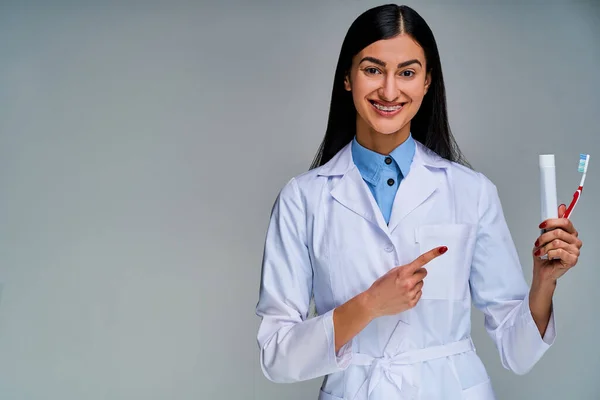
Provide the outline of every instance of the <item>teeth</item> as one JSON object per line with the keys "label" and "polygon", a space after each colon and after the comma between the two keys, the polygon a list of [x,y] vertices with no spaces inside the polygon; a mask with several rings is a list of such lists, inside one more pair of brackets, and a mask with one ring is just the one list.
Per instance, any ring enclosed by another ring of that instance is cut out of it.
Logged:
{"label": "teeth", "polygon": [[383,106],[377,103],[372,103],[376,108],[382,111],[387,111],[387,112],[400,110],[399,109],[403,106],[401,105],[390,107]]}

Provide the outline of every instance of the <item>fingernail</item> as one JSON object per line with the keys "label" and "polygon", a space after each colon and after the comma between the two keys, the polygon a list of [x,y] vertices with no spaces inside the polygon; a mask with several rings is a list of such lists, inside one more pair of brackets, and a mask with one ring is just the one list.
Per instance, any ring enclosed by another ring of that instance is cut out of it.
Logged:
{"label": "fingernail", "polygon": [[535,245],[533,246],[538,247],[539,245],[539,240],[536,240]]}
{"label": "fingernail", "polygon": [[566,207],[566,204],[562,204],[558,207]]}
{"label": "fingernail", "polygon": [[445,246],[444,246],[440,248],[439,251],[440,254],[443,254],[449,249]]}
{"label": "fingernail", "polygon": [[537,250],[534,254],[535,256],[539,256],[541,252],[541,250]]}
{"label": "fingernail", "polygon": [[541,229],[545,228],[547,224],[548,223],[544,222],[540,224],[539,227]]}

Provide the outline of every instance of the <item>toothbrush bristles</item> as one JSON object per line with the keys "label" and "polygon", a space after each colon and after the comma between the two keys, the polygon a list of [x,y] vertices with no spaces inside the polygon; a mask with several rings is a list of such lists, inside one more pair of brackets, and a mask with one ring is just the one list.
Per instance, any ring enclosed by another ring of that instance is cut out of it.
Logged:
{"label": "toothbrush bristles", "polygon": [[578,172],[583,173],[585,173],[587,168],[587,164],[589,159],[589,155],[585,154],[580,154],[580,158],[578,168]]}

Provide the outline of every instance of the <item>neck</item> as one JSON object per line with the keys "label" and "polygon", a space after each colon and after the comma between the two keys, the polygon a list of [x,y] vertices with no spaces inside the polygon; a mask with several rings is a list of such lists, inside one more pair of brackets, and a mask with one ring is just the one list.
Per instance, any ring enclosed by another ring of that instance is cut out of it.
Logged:
{"label": "neck", "polygon": [[356,134],[358,143],[364,147],[383,155],[388,155],[397,147],[406,141],[410,134],[410,123],[407,124],[398,131],[390,134],[383,134],[374,130],[369,126],[363,126],[367,124],[357,122],[357,134]]}

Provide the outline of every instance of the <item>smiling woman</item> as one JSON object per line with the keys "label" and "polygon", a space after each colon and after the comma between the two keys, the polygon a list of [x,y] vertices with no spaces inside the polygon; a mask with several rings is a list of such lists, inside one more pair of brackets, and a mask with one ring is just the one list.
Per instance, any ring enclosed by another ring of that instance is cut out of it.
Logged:
{"label": "smiling woman", "polygon": [[[375,150],[381,153],[390,152],[390,147],[411,135],[443,158],[468,166],[452,135],[448,122],[445,87],[438,49],[433,33],[427,24],[417,12],[407,6],[385,5],[368,10],[356,19],[350,27],[342,45],[335,73],[328,124],[325,136],[311,167],[315,168],[326,163],[359,132],[365,131],[358,140],[362,143],[371,145],[371,137],[375,136],[387,143],[386,148]],[[386,136],[374,134],[385,132]]]}
{"label": "smiling woman", "polygon": [[[368,10],[353,22],[343,42],[334,79],[328,124],[325,136],[309,171],[291,179],[279,194],[273,208],[265,244],[260,295],[256,313],[262,318],[258,334],[261,367],[266,377],[275,382],[292,382],[324,377],[319,400],[413,399],[490,400],[496,398],[488,375],[471,339],[471,303],[485,314],[485,327],[494,341],[504,367],[518,374],[529,372],[555,340],[552,299],[557,279],[577,263],[581,242],[571,222],[565,218],[546,220],[544,226],[555,231],[539,237],[533,250],[533,283],[528,288],[502,209],[495,185],[482,174],[471,169],[461,154],[449,129],[444,83],[437,46],[431,29],[416,12],[407,6],[386,5]],[[311,294],[319,316],[308,319]],[[539,257],[551,250],[561,259],[543,261]],[[566,211],[561,205],[559,217]]]}
{"label": "smiling woman", "polygon": [[[431,82],[431,73],[424,69],[425,57],[422,48],[409,36],[404,33],[394,38],[387,40],[378,41],[368,46],[355,56],[352,67],[344,81],[345,90],[352,92],[353,100],[359,116],[357,131],[366,133],[363,143],[372,142],[371,138],[379,133],[397,135],[408,137],[410,127],[409,123],[418,111]],[[368,54],[377,54],[378,58]],[[387,149],[381,149],[384,153]],[[401,114],[398,118],[393,118]]]}

